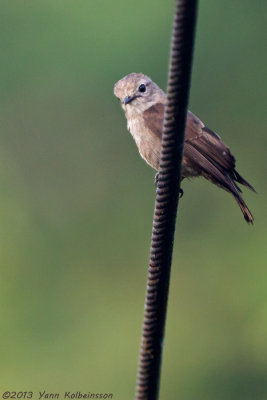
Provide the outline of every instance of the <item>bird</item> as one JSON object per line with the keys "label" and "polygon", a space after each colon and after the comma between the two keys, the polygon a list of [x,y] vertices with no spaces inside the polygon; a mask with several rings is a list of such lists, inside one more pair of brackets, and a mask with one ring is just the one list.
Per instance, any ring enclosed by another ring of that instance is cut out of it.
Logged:
{"label": "bird", "polygon": [[[253,186],[240,175],[236,169],[236,161],[228,146],[222,141],[219,135],[207,127],[198,117],[188,110],[186,119],[184,149],[182,163],[181,179],[202,176],[212,183],[230,193],[234,198],[241,210],[245,219],[248,223],[253,224],[254,218],[241,195],[242,191],[238,185],[240,184],[255,192]],[[114,95],[119,99],[127,120],[127,127],[135,141],[141,156],[151,167],[158,171],[160,159],[162,136],[164,113],[167,97],[163,90],[147,76],[142,73],[130,73],[118,81],[114,86]]]}

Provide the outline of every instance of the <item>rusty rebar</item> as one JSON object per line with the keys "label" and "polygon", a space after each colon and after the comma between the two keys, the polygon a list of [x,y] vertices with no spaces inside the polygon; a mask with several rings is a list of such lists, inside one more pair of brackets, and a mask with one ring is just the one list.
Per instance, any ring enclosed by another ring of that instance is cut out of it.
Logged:
{"label": "rusty rebar", "polygon": [[192,60],[197,8],[197,0],[177,0],[176,4],[171,46],[167,92],[167,103],[165,108],[162,143],[161,156],[155,205],[147,286],[143,327],[137,380],[136,395],[136,400],[154,400],[158,399],[162,350],[167,304],[174,235],[181,176],[181,166],[183,151],[185,123],[189,92]]}

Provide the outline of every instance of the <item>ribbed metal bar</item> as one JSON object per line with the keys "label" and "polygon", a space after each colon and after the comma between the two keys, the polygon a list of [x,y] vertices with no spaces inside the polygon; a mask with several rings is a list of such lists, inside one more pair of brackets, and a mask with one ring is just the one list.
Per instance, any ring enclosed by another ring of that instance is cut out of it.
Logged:
{"label": "ribbed metal bar", "polygon": [[174,235],[181,175],[181,167],[183,150],[186,115],[189,93],[192,59],[197,9],[197,0],[177,0],[176,4],[171,46],[167,93],[167,103],[165,109],[161,156],[157,188],[152,235],[150,261],[149,265],[144,317],[136,392],[136,400],[154,400],[158,399],[162,350],[167,304]]}

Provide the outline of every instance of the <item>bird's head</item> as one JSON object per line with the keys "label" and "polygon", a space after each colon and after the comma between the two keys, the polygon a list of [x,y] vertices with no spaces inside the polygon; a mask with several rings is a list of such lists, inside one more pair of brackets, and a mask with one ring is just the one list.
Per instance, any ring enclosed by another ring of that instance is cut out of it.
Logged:
{"label": "bird's head", "polygon": [[132,73],[119,80],[114,86],[114,95],[120,100],[122,107],[126,114],[131,114],[135,112],[141,113],[151,106],[165,98],[165,94],[149,77],[141,73]]}

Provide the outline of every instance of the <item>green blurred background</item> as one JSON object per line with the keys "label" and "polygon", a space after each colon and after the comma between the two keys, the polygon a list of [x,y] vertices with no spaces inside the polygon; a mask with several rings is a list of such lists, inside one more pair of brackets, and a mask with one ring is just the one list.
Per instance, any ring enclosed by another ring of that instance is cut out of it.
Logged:
{"label": "green blurred background", "polygon": [[[42,1],[2,0],[0,6],[1,61],[0,66],[0,119],[1,123],[0,172],[1,355],[0,390],[58,392],[73,391],[113,393],[116,400],[133,399],[141,329],[155,192],[153,171],[139,157],[119,104],[113,95],[113,84],[129,72],[148,73],[161,87],[166,88],[169,46],[174,1],[112,1],[50,0]],[[255,216],[255,226],[248,227],[232,197],[201,179],[183,183],[184,195],[180,205],[172,272],[161,385],[161,399],[206,400],[267,400],[267,318],[266,145],[266,20],[267,2],[205,0],[200,3],[190,101],[190,108],[228,143],[237,159],[237,170],[256,187],[258,196],[244,189],[244,197]]]}

